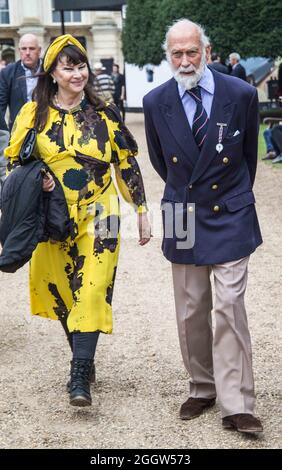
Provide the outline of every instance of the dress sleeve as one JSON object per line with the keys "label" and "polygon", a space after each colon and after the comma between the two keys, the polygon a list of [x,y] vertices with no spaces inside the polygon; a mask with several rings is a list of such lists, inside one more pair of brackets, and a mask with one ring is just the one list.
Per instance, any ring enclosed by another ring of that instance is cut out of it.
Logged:
{"label": "dress sleeve", "polygon": [[12,129],[11,134],[10,141],[8,147],[4,151],[4,156],[8,159],[7,168],[7,173],[10,173],[14,167],[18,166],[19,162],[18,158],[21,147],[28,130],[33,127],[35,114],[36,104],[35,102],[28,102],[22,107],[17,116]]}
{"label": "dress sleeve", "polygon": [[110,120],[111,131],[112,157],[111,161],[114,165],[116,177],[117,185],[125,201],[132,205],[137,213],[143,213],[148,211],[146,201],[144,185],[140,169],[135,157],[137,155],[138,151],[137,143],[130,132],[121,119],[118,109],[112,104],[107,107],[106,113]]}

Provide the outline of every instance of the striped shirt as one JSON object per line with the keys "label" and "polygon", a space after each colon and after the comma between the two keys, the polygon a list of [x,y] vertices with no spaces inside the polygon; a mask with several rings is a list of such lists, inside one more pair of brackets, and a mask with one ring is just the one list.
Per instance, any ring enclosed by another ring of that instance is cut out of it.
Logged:
{"label": "striped shirt", "polygon": [[94,88],[97,95],[106,100],[109,101],[109,99],[113,100],[113,95],[115,90],[115,86],[113,81],[111,77],[108,75],[103,73],[98,75],[97,75],[94,80]]}

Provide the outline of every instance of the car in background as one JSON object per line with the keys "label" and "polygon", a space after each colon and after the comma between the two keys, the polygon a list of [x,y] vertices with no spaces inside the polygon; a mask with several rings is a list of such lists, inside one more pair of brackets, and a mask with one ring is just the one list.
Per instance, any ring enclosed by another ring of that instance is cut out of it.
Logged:
{"label": "car in background", "polygon": [[262,57],[249,57],[249,58],[240,60],[241,65],[245,68],[248,82],[252,85],[256,86],[265,78],[271,73],[274,67],[274,59]]}

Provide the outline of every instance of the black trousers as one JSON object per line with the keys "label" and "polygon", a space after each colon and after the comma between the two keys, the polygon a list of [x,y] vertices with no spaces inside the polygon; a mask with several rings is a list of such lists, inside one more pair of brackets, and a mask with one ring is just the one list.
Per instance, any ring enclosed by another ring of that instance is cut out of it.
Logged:
{"label": "black trousers", "polygon": [[125,112],[124,101],[120,99],[114,98],[114,102],[119,109],[122,117],[123,121],[125,120]]}
{"label": "black trousers", "polygon": [[67,318],[59,318],[67,338],[68,342],[73,353],[73,358],[82,359],[94,359],[97,344],[99,336],[100,331],[85,333],[70,333],[67,326]]}
{"label": "black trousers", "polygon": [[99,330],[94,332],[89,332],[83,333],[77,332],[72,334],[73,342],[73,359],[90,359],[90,360],[94,359],[97,344],[99,336]]}

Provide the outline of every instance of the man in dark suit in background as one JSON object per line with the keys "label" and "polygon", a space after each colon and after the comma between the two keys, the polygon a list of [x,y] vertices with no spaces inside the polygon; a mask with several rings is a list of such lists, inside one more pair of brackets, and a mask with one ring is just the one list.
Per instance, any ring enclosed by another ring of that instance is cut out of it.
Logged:
{"label": "man in dark suit in background", "polygon": [[115,87],[114,93],[113,96],[115,105],[119,108],[122,115],[123,122],[125,119],[125,110],[124,106],[125,94],[125,79],[124,75],[119,72],[119,65],[114,63],[112,69],[112,77]]}
{"label": "man in dark suit in background", "polygon": [[227,66],[221,63],[221,58],[219,54],[215,52],[214,51],[211,55],[211,63],[209,63],[209,67],[212,68],[217,71],[222,73],[227,74],[229,73],[228,68]]}
{"label": "man in dark suit in background", "polygon": [[229,55],[229,60],[231,68],[230,73],[231,76],[237,77],[245,81],[247,81],[246,72],[244,67],[239,63],[240,59],[241,59],[239,54],[234,52]]}
{"label": "man in dark suit in background", "polygon": [[[260,432],[263,428],[259,419],[254,416],[255,399],[251,352],[251,343],[244,302],[249,256],[262,242],[254,203],[255,199],[252,189],[256,175],[258,128],[258,102],[256,89],[243,81],[211,70],[205,64],[210,51],[209,40],[200,26],[184,18],[171,26],[166,35],[165,48],[174,77],[147,94],[144,99],[145,124],[149,155],[153,166],[165,183],[163,199],[164,236],[162,249],[165,256],[172,264],[173,281],[179,337],[184,363],[190,375],[190,398],[180,407],[180,418],[185,420],[199,417],[204,410],[214,405],[217,397],[221,411],[223,427],[246,433]],[[212,295],[210,277],[213,272],[215,287],[215,301],[214,310],[216,323],[214,338],[211,323]],[[195,227],[195,236],[193,237],[193,222]]]}
{"label": "man in dark suit in background", "polygon": [[12,128],[16,116],[21,108],[27,101],[31,101],[32,97],[32,93],[37,83],[37,78],[33,78],[33,76],[40,71],[40,60],[41,48],[39,45],[37,37],[32,34],[25,34],[20,38],[19,45],[20,60],[5,67],[0,73],[0,111],[3,119],[4,118],[8,106],[9,110],[9,124],[7,130]]}

